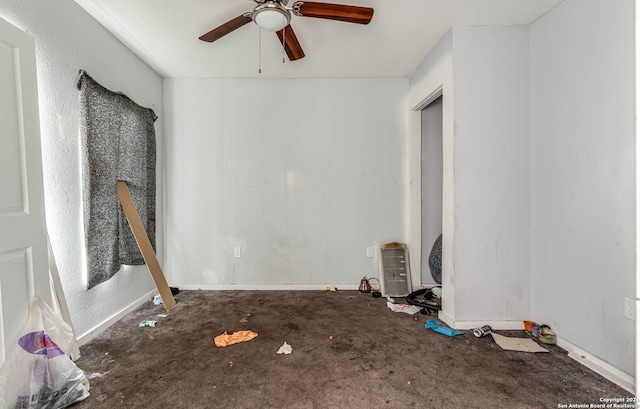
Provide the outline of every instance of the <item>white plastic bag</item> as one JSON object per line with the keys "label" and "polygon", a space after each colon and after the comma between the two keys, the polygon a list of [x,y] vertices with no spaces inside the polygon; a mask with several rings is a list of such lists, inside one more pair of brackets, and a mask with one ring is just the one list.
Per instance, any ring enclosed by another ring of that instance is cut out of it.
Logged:
{"label": "white plastic bag", "polygon": [[30,304],[29,319],[16,344],[9,347],[5,362],[0,370],[0,409],[62,409],[89,396],[89,383],[84,373],[64,354],[73,341],[72,329],[43,301],[36,296]]}

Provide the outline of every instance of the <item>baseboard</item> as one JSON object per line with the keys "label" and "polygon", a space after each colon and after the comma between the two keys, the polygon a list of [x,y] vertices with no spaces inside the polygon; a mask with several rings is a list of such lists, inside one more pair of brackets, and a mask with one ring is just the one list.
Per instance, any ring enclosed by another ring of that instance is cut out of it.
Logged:
{"label": "baseboard", "polygon": [[[609,363],[582,349],[570,342],[560,337],[557,337],[557,345],[568,352],[568,356],[600,375],[623,388],[629,392],[635,394],[635,378],[631,375],[615,367]],[[456,321],[440,310],[438,318],[452,328],[463,330],[480,327],[487,324],[496,330],[519,330],[524,329],[524,325],[523,321]]]}
{"label": "baseboard", "polygon": [[338,284],[334,285],[324,284],[234,284],[236,285],[225,284],[215,285],[217,284],[199,285],[189,284],[175,285],[171,285],[177,287],[181,290],[230,290],[279,291],[312,290],[317,290],[326,291],[328,287],[333,290],[337,288],[338,291],[343,290],[358,290],[359,285],[342,285]]}
{"label": "baseboard", "polygon": [[557,345],[568,352],[568,356],[590,369],[607,379],[623,388],[631,393],[635,393],[635,380],[633,376],[615,367],[609,363],[589,353],[572,343],[560,337],[557,337]]}
{"label": "baseboard", "polygon": [[131,304],[127,306],[115,314],[81,335],[77,339],[78,345],[81,346],[89,342],[106,329],[132,311],[151,299],[158,292],[155,288]]}
{"label": "baseboard", "polygon": [[524,330],[524,324],[522,320],[516,321],[512,321],[506,320],[504,321],[456,321],[453,328],[463,330],[467,330],[481,327],[485,325],[489,325],[492,329],[497,330]]}
{"label": "baseboard", "polygon": [[452,317],[445,313],[442,310],[438,312],[438,318],[450,327],[453,328],[455,328],[455,321]]}
{"label": "baseboard", "polygon": [[452,328],[460,330],[467,330],[481,327],[488,324],[492,329],[499,330],[524,330],[524,325],[523,321],[457,321],[442,311],[439,311],[438,318]]}

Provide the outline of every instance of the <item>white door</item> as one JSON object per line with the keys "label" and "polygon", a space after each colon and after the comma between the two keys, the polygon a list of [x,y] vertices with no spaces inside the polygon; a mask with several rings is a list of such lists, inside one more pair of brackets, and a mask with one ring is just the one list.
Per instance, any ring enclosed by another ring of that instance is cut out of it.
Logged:
{"label": "white door", "polygon": [[0,363],[4,362],[8,347],[16,342],[19,331],[26,321],[28,314],[28,305],[33,296],[38,295],[51,306],[51,294],[48,269],[41,151],[40,140],[34,38],[4,20],[0,19]]}

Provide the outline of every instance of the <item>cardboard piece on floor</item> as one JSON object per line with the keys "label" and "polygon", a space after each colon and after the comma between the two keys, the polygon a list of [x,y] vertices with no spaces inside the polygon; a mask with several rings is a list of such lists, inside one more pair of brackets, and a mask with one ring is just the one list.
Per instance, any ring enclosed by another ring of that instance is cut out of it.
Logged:
{"label": "cardboard piece on floor", "polygon": [[134,204],[128,188],[126,182],[122,181],[118,181],[117,186],[117,192],[119,200],[136,241],[162,300],[165,308],[168,312],[175,304],[175,300],[157,259],[154,251],[146,231]]}
{"label": "cardboard piece on floor", "polygon": [[491,333],[494,340],[502,349],[506,350],[526,352],[547,352],[549,351],[539,345],[531,339],[527,338],[516,338],[508,337],[493,333]]}

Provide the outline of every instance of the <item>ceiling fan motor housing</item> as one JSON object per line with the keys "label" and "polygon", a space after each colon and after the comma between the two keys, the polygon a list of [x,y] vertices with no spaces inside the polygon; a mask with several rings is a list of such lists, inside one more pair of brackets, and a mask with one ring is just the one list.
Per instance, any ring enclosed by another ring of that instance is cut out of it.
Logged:
{"label": "ceiling fan motor housing", "polygon": [[252,19],[257,25],[266,30],[276,32],[289,25],[291,18],[290,12],[278,1],[265,1],[255,8],[252,14]]}
{"label": "ceiling fan motor housing", "polygon": [[255,2],[259,4],[262,4],[268,2],[275,2],[280,3],[284,6],[286,6],[288,4],[289,0],[252,0]]}

